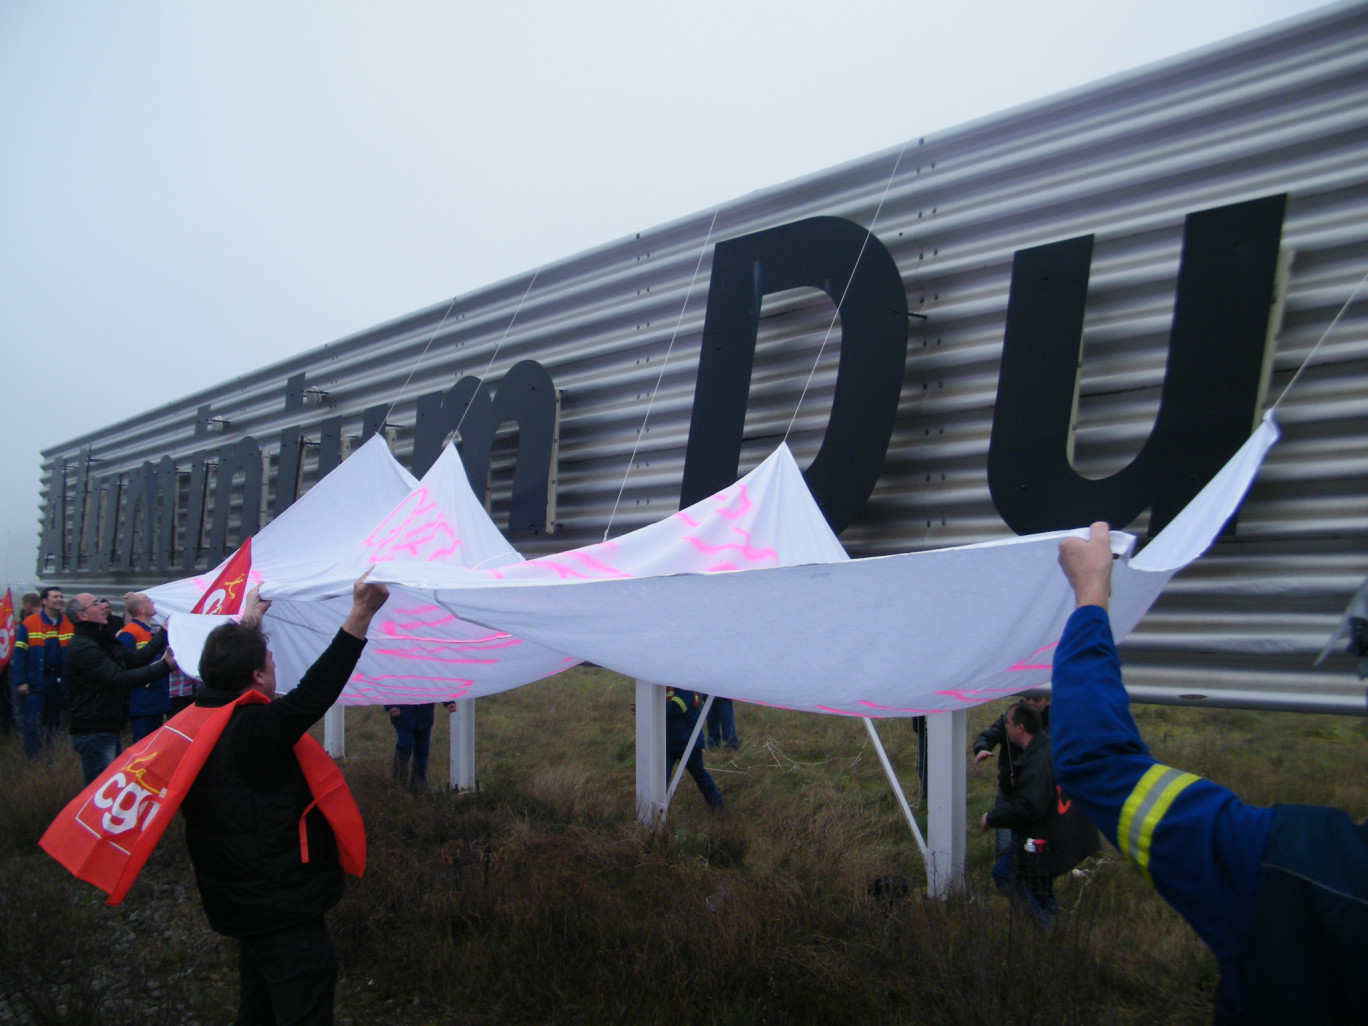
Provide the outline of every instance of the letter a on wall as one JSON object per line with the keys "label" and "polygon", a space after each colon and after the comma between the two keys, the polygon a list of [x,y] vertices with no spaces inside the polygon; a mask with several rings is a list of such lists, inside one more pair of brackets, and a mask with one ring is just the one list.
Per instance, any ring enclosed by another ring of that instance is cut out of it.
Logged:
{"label": "letter a on wall", "polygon": [[1128,466],[1106,479],[1090,480],[1075,472],[1069,457],[1093,237],[1083,236],[1015,253],[988,466],[989,490],[1000,517],[1019,535],[1070,528],[1101,520],[1123,528],[1152,505],[1149,530],[1152,536],[1192,499],[1246,440],[1259,415],[1268,325],[1286,197],[1280,195],[1190,214],[1186,220],[1166,372],[1154,427],[1142,450]]}

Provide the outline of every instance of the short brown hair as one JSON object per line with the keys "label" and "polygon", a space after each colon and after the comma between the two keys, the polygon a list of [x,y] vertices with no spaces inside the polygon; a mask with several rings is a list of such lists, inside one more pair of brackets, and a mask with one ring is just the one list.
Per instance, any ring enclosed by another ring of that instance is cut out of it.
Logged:
{"label": "short brown hair", "polygon": [[252,685],[254,671],[265,668],[267,656],[267,638],[258,625],[247,625],[231,620],[214,629],[207,637],[199,661],[200,680],[208,687],[240,693]]}

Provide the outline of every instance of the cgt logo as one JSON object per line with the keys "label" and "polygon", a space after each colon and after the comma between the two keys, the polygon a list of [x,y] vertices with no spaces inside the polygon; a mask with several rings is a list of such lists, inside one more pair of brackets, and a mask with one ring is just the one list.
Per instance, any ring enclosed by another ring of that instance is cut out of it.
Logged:
{"label": "cgt logo", "polygon": [[130,751],[126,762],[99,782],[77,816],[79,822],[98,836],[120,837],[134,830],[143,831],[152,822],[166,793],[169,772],[178,764],[188,745],[188,739],[175,732],[162,731],[154,735],[160,743],[155,750],[145,745]]}
{"label": "cgt logo", "polygon": [[121,772],[113,775],[92,797],[91,802],[98,809],[106,810],[100,818],[100,825],[106,833],[119,835],[138,825],[139,816],[146,810],[148,815],[142,825],[143,830],[154,816],[161,793],[149,791],[136,780],[130,780]]}

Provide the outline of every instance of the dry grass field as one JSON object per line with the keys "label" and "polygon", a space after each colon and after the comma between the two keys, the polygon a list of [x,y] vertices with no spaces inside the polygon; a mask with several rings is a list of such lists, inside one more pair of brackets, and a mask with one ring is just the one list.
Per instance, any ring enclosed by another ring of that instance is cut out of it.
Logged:
{"label": "dry grass field", "polygon": [[[737,705],[741,750],[707,759],[728,803],[726,814],[711,817],[686,777],[664,830],[649,832],[634,822],[633,685],[612,673],[585,668],[478,703],[480,792],[458,796],[447,791],[448,717],[439,713],[430,793],[412,797],[388,780],[393,734],[381,709],[349,710],[346,773],[367,821],[370,866],[329,918],[343,965],[337,1003],[340,1024],[684,1023],[1147,1024],[1208,1023],[1217,968],[1193,934],[1110,849],[1057,888],[1067,913],[1045,931],[991,892],[987,877],[992,841],[973,827],[995,788],[991,765],[970,774],[970,863],[966,894],[945,903],[916,895],[886,908],[868,899],[868,883],[886,873],[925,883],[921,861],[859,722]],[[26,763],[13,736],[0,740],[0,881],[0,1022],[32,1024],[211,1024],[231,1021],[236,1001],[235,945],[207,930],[176,820],[122,907],[112,908],[36,849],[37,837],[81,784],[75,755],[63,744],[49,762]],[[1358,818],[1368,815],[1368,720],[1142,707],[1136,717],[1160,758],[1236,787],[1250,801],[1336,803]],[[909,722],[881,724],[885,743],[915,801],[915,742]],[[992,705],[970,713],[970,737],[1001,710]]]}

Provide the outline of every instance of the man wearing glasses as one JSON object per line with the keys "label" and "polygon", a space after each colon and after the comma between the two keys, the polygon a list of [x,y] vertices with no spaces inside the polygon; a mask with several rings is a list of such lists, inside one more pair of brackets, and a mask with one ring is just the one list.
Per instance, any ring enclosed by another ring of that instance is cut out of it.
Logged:
{"label": "man wearing glasses", "polygon": [[66,614],[74,625],[74,634],[67,648],[65,660],[66,689],[70,714],[70,743],[80,756],[85,783],[91,784],[122,751],[120,733],[127,716],[129,690],[168,676],[175,665],[162,629],[141,649],[129,650],[106,632],[107,608],[90,593],[81,593],[68,604]]}

